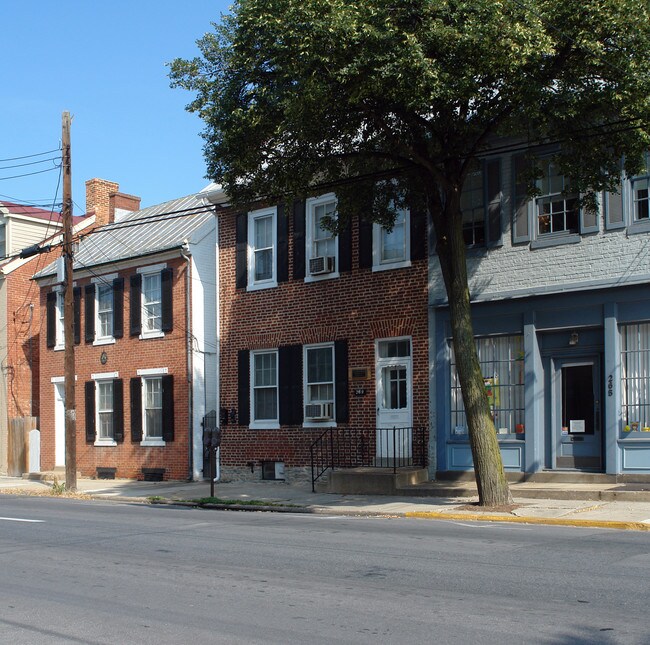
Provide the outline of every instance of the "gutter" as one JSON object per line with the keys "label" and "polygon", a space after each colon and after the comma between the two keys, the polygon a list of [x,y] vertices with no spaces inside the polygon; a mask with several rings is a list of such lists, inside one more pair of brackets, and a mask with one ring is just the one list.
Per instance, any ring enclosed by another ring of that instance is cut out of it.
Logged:
{"label": "gutter", "polygon": [[193,481],[194,450],[193,397],[192,350],[192,336],[190,324],[190,313],[191,302],[190,298],[191,276],[191,255],[189,252],[189,241],[185,239],[180,249],[180,255],[186,260],[185,289],[186,294],[185,313],[186,347],[188,394],[188,481]]}

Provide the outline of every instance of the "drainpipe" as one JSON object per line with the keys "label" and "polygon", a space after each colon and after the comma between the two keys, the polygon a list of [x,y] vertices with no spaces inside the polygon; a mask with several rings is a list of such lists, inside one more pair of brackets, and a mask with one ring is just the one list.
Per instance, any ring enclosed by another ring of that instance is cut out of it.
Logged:
{"label": "drainpipe", "polygon": [[185,276],[186,306],[185,326],[186,332],[187,377],[188,387],[188,462],[189,465],[188,476],[189,481],[193,481],[193,465],[194,459],[193,450],[194,446],[193,417],[193,390],[192,367],[192,336],[190,326],[190,309],[191,303],[190,299],[191,273],[191,256],[189,252],[189,242],[186,238],[183,242],[180,253],[187,263]]}
{"label": "drainpipe", "polygon": [[[220,388],[221,384],[220,375],[220,313],[220,286],[219,282],[220,270],[219,271],[220,261],[219,230],[219,218],[215,216],[215,237],[216,243],[215,254],[216,262],[215,260],[216,310],[216,410],[217,416],[216,421],[222,432],[221,423]],[[214,477],[215,481],[220,481],[220,446],[216,453],[216,473]]]}

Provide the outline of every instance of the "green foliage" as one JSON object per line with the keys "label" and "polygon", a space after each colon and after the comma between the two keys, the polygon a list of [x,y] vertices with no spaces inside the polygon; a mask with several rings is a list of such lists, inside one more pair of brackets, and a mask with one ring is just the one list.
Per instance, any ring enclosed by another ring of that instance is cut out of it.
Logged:
{"label": "green foliage", "polygon": [[59,496],[63,495],[66,491],[66,486],[65,482],[59,482],[57,477],[54,477],[52,484],[51,491],[51,495]]}
{"label": "green foliage", "polygon": [[[209,177],[222,184],[235,202],[247,203],[261,196],[301,195],[337,185],[342,215],[363,203],[369,216],[381,221],[391,221],[391,195],[376,187],[374,178],[397,176],[399,182],[383,182],[389,193],[407,189],[410,201],[425,200],[429,208],[436,208],[435,194],[459,191],[470,164],[500,137],[533,142],[563,143],[557,161],[579,190],[609,188],[623,156],[630,172],[639,167],[641,151],[650,144],[647,125],[650,114],[650,19],[647,0],[471,0],[239,0],[213,32],[198,41],[202,56],[191,61],[177,60],[171,64],[171,84],[191,90],[197,96],[187,108],[198,113],[205,122],[205,151]],[[356,181],[344,182],[361,176],[370,179],[363,187]]]}

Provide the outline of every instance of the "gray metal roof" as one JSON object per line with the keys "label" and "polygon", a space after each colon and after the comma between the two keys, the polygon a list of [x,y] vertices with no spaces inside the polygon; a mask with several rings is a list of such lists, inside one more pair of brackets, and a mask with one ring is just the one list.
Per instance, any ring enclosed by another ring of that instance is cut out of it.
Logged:
{"label": "gray metal roof", "polygon": [[[139,210],[128,214],[118,221],[96,229],[81,239],[74,256],[74,271],[86,268],[178,248],[198,229],[207,224],[215,216],[212,208],[201,194],[193,194],[188,196]],[[40,278],[56,273],[56,263],[51,263],[33,277]]]}

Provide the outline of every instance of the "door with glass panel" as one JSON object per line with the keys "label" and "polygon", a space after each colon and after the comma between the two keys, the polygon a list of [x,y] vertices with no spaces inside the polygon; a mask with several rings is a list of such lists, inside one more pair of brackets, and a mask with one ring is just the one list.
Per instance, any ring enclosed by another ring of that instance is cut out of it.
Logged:
{"label": "door with glass panel", "polygon": [[376,461],[379,466],[389,466],[410,463],[412,456],[412,373],[411,341],[408,337],[376,341],[376,398],[377,404]]}
{"label": "door with glass panel", "polygon": [[596,356],[577,359],[555,359],[554,364],[554,410],[553,421],[556,449],[555,467],[559,469],[602,470],[602,440],[600,423],[599,360]]}

